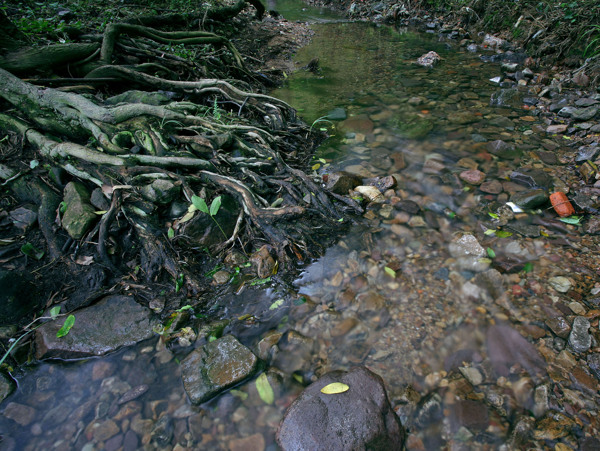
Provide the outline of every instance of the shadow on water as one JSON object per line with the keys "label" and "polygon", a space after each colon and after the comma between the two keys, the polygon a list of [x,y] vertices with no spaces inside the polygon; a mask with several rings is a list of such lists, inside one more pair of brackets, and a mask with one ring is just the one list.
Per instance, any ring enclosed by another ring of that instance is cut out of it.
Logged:
{"label": "shadow on water", "polygon": [[[331,137],[318,150],[317,174],[342,170],[365,179],[393,175],[398,185],[384,194],[386,202],[369,204],[365,224],[355,227],[320,259],[306,266],[292,288],[250,287],[234,298],[220,300],[219,315],[231,319],[223,333],[232,333],[264,360],[271,376],[277,401],[267,406],[251,380],[201,406],[192,406],[182,387],[178,363],[186,351],[171,353],[156,339],[103,358],[72,364],[40,364],[21,380],[19,389],[6,402],[21,406],[20,423],[0,418],[0,430],[17,449],[47,449],[73,446],[79,449],[132,449],[146,445],[151,449],[172,449],[177,442],[199,449],[232,449],[242,437],[254,437],[268,449],[274,449],[274,435],[284,410],[307,383],[326,371],[366,365],[385,379],[394,408],[425,449],[438,449],[454,442],[466,447],[496,448],[503,444],[520,447],[514,432],[531,410],[542,416],[536,394],[548,374],[538,350],[515,329],[517,323],[527,325],[530,311],[543,309],[532,299],[511,297],[508,288],[519,284],[522,273],[501,268],[503,260],[523,270],[528,262],[545,266],[557,264],[550,241],[533,239],[513,231],[510,237],[483,233],[498,226],[487,213],[497,211],[519,187],[507,181],[507,174],[522,162],[521,154],[502,158],[489,154],[489,143],[501,139],[523,149],[544,139],[532,134],[528,112],[518,108],[491,108],[489,99],[499,88],[488,80],[500,74],[499,64],[484,62],[478,54],[465,52],[436,35],[359,23],[316,24],[314,40],[296,56],[300,67],[318,57],[319,65],[315,71],[300,70],[273,94],[292,104],[306,121],[327,130]],[[483,192],[461,181],[459,173],[477,167],[499,190]],[[443,58],[432,70],[413,64],[419,56],[433,50]],[[294,17],[297,2],[277,2],[276,8],[290,20],[307,18],[305,11]],[[517,227],[535,226],[530,215],[517,217]],[[326,17],[311,10],[307,17]],[[335,118],[316,121],[335,112]],[[544,220],[547,211],[534,215]]]}

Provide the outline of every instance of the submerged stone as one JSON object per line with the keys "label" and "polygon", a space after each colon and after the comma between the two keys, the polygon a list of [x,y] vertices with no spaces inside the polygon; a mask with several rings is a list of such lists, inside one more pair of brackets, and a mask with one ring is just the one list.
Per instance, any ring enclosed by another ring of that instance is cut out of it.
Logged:
{"label": "submerged stone", "polygon": [[574,351],[579,352],[585,352],[590,349],[592,341],[592,337],[588,331],[590,327],[590,323],[588,319],[581,316],[577,316],[573,321],[572,329],[568,340],[569,344]]}
{"label": "submerged stone", "polygon": [[[287,410],[277,433],[277,442],[283,451],[364,449],[377,450],[403,449],[405,432],[399,419],[389,403],[382,379],[364,367],[358,367],[349,372],[338,371],[326,374],[320,379],[306,388]],[[346,384],[350,389],[342,393],[326,394],[320,392],[322,388],[334,382]]]}
{"label": "submerged stone", "polygon": [[536,189],[516,193],[511,196],[511,202],[512,202],[522,208],[529,209],[533,209],[538,207],[547,203],[549,198],[547,194],[544,190],[540,189]]}
{"label": "submerged stone", "polygon": [[179,194],[181,190],[181,185],[173,181],[161,179],[157,179],[150,184],[144,186],[139,190],[144,198],[149,201],[161,205],[166,205],[173,201]]}
{"label": "submerged stone", "polygon": [[113,295],[105,298],[90,307],[74,312],[75,324],[66,336],[57,339],[56,334],[63,324],[64,319],[47,322],[37,329],[35,338],[36,348],[35,354],[38,359],[51,358],[72,359],[103,355],[124,346],[129,346],[154,336],[153,327],[156,323],[151,317],[150,310],[138,304],[133,298],[127,296]]}
{"label": "submerged stone", "polygon": [[221,392],[232,386],[253,375],[257,369],[258,359],[252,352],[231,335],[227,335],[193,351],[181,362],[182,376],[184,387],[191,401],[196,404],[207,401]]}

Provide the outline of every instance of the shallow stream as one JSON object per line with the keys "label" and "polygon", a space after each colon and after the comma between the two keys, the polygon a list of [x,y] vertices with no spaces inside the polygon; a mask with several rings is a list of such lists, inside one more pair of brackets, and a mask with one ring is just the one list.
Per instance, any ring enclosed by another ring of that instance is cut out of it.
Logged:
{"label": "shallow stream", "polygon": [[[296,57],[299,68],[318,58],[316,70],[298,70],[275,95],[289,102],[313,128],[330,134],[313,161],[315,174],[345,171],[365,179],[392,176],[398,184],[383,193],[381,200],[368,204],[365,218],[322,257],[303,268],[293,288],[274,286],[250,287],[233,297],[220,300],[213,312],[232,320],[226,329],[263,359],[276,397],[272,405],[264,404],[252,380],[201,406],[191,406],[181,383],[178,358],[155,339],[101,359],[62,364],[40,363],[20,378],[18,391],[5,401],[21,405],[20,424],[2,417],[0,425],[7,449],[154,449],[276,449],[274,434],[287,406],[308,382],[327,371],[365,365],[385,379],[391,401],[409,432],[409,449],[520,449],[525,446],[552,449],[584,449],[583,444],[597,430],[598,382],[567,344],[569,332],[556,334],[547,323],[560,316],[568,319],[588,311],[589,302],[598,292],[597,238],[581,232],[581,226],[562,224],[547,206],[515,213],[506,204],[514,195],[534,189],[510,173],[527,169],[525,176],[547,177],[546,189],[566,186],[568,174],[561,178],[561,157],[571,151],[566,140],[547,134],[526,87],[514,88],[490,80],[503,74],[494,51],[468,51],[438,33],[424,33],[362,23],[315,23],[315,37]],[[414,64],[418,57],[430,51],[438,52],[442,60],[431,69]],[[467,183],[460,174],[474,168],[485,174],[484,183]],[[494,153],[497,139],[510,144],[506,153]],[[130,389],[145,386],[135,398]]]}

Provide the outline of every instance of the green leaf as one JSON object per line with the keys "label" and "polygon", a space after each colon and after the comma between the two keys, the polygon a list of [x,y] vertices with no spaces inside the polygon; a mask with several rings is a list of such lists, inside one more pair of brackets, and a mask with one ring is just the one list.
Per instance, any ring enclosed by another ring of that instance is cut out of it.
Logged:
{"label": "green leaf", "polygon": [[385,273],[394,278],[396,277],[396,271],[386,266],[384,269]]}
{"label": "green leaf", "polygon": [[212,202],[210,208],[210,213],[209,211],[210,216],[215,216],[218,212],[220,208],[221,204],[221,196],[217,196]]}
{"label": "green leaf", "polygon": [[50,311],[51,318],[54,319],[60,314],[61,306],[54,306]]}
{"label": "green leaf", "polygon": [[181,289],[183,287],[184,279],[184,274],[182,273],[180,273],[175,282],[175,292],[178,293]]}
{"label": "green leaf", "polygon": [[186,305],[182,307],[175,311],[178,312],[182,312],[187,310],[191,310],[193,307],[190,305]]}
{"label": "green leaf", "polygon": [[486,229],[484,233],[486,235],[494,235],[496,234],[496,230],[492,229]]}
{"label": "green leaf", "polygon": [[523,270],[524,272],[528,273],[533,271],[533,263],[531,262],[527,262],[524,267]]}
{"label": "green leaf", "polygon": [[298,306],[303,304],[307,302],[307,299],[303,296],[299,297],[301,298],[296,299],[293,301],[294,305]]}
{"label": "green leaf", "polygon": [[167,235],[169,239],[173,239],[175,235],[175,232],[173,228],[171,227],[170,226],[167,232]]}
{"label": "green leaf", "polygon": [[487,253],[489,257],[493,259],[494,258],[496,257],[495,251],[489,247],[487,249]]}
{"label": "green leaf", "polygon": [[265,373],[262,373],[256,380],[255,384],[259,395],[262,400],[267,404],[274,404],[274,393],[272,388]]}
{"label": "green leaf", "polygon": [[501,230],[497,230],[499,231],[496,231],[495,235],[500,238],[504,238],[512,236],[513,234],[512,232]]}
{"label": "green leaf", "polygon": [[495,219],[499,219],[499,215],[495,213],[488,212],[488,215],[493,218]]}
{"label": "green leaf", "polygon": [[60,338],[66,336],[74,325],[75,323],[75,316],[71,314],[66,319],[63,325],[58,331],[56,335],[57,338]]}
{"label": "green leaf", "polygon": [[204,199],[198,196],[194,195],[192,197],[192,204],[199,210],[204,213],[209,214],[209,209]]}
{"label": "green leaf", "polygon": [[581,221],[583,217],[582,216],[578,216],[572,215],[574,216],[571,216],[563,218],[559,218],[559,220],[565,223],[569,224],[578,225]]}
{"label": "green leaf", "polygon": [[21,247],[21,252],[25,255],[34,259],[39,260],[44,256],[44,251],[42,251],[36,248],[30,243],[28,242]]}
{"label": "green leaf", "polygon": [[321,392],[325,394],[337,394],[345,392],[349,390],[349,386],[343,383],[338,382],[334,382],[334,383],[329,384],[322,388]]}
{"label": "green leaf", "polygon": [[233,396],[237,397],[243,401],[245,401],[248,397],[248,393],[244,392],[240,390],[235,389],[231,389],[230,392]]}
{"label": "green leaf", "polygon": [[284,303],[284,299],[282,298],[281,298],[273,302],[269,308],[269,310],[274,310],[280,307]]}
{"label": "green leaf", "polygon": [[266,277],[268,278],[261,279],[257,279],[251,282],[250,285],[252,286],[265,284],[271,281],[271,277]]}

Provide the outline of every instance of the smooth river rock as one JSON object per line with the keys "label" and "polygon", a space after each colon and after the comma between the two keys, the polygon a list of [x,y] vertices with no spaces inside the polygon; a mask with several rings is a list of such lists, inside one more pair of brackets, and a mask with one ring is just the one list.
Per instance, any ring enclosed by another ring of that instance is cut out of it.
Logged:
{"label": "smooth river rock", "polygon": [[151,311],[140,305],[132,297],[117,295],[106,297],[94,305],[74,312],[75,324],[66,336],[57,339],[56,334],[65,321],[65,316],[53,321],[47,322],[36,331],[36,355],[37,359],[52,358],[72,359],[103,355],[124,346],[128,346],[154,336],[153,327],[157,322],[151,318]]}
{"label": "smooth river rock", "polygon": [[182,377],[185,390],[193,403],[201,403],[206,401],[228,388],[253,375],[257,369],[258,359],[252,352],[231,335],[227,335],[193,351],[181,363]]}
{"label": "smooth river rock", "polygon": [[[364,367],[359,367],[347,372],[338,371],[326,374],[320,379],[306,388],[287,410],[277,433],[277,442],[283,451],[354,450],[389,450],[402,449],[405,436],[404,428],[390,404],[381,378]],[[349,386],[348,392],[335,394],[322,394],[321,389],[332,382],[341,382]]]}

